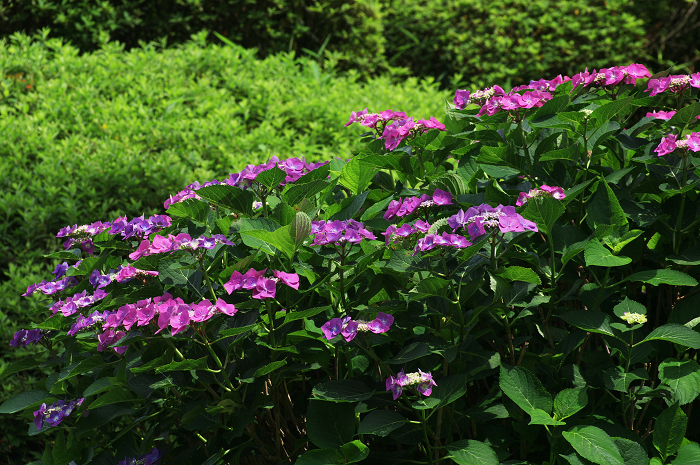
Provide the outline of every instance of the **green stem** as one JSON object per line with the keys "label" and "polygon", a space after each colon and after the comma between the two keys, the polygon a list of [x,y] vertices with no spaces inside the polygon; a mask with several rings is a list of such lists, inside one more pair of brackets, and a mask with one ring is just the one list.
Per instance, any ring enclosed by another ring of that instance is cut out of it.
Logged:
{"label": "green stem", "polygon": [[526,165],[528,170],[530,180],[534,179],[533,178],[533,167],[530,159],[529,150],[527,143],[525,132],[523,126],[522,121],[518,123],[520,129],[523,146],[522,146],[525,156]]}
{"label": "green stem", "polygon": [[205,266],[204,259],[203,255],[200,255],[199,260],[200,266],[203,272],[203,275],[207,284],[207,286],[212,298],[212,303],[216,304],[217,296],[215,292],[210,278],[208,274]]}
{"label": "green stem", "polygon": [[[676,224],[674,229],[673,240],[673,249],[675,254],[678,254],[680,250],[681,237],[680,236],[682,228],[683,213],[685,204],[686,197],[686,193],[684,191],[681,195],[681,203],[679,213],[677,216]],[[683,156],[683,183],[681,189],[687,185],[687,156]]]}

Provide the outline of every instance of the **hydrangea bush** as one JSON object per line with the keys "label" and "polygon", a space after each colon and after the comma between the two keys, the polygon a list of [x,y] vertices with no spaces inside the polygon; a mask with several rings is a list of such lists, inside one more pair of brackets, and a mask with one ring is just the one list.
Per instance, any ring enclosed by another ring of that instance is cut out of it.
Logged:
{"label": "hydrangea bush", "polygon": [[[52,356],[44,365],[55,372],[33,389],[5,401],[0,412],[25,416],[30,436],[56,430],[58,439],[46,449],[41,464],[185,463],[212,464],[454,463],[463,464],[692,464],[700,457],[697,398],[700,393],[698,268],[700,264],[697,141],[699,76],[651,75],[643,65],[632,64],[530,83],[507,92],[498,86],[476,91],[458,90],[444,120],[416,120],[399,111],[353,112],[347,126],[366,126],[366,147],[348,159],[309,164],[303,159],[271,160],[225,178],[194,183],[165,199],[163,215],[68,226],[60,231],[66,250],[51,255],[59,261],[53,279],[30,286],[26,294],[46,295],[46,320],[17,333],[11,345],[43,344]],[[39,361],[19,360],[5,371],[9,374],[35,367]]]}

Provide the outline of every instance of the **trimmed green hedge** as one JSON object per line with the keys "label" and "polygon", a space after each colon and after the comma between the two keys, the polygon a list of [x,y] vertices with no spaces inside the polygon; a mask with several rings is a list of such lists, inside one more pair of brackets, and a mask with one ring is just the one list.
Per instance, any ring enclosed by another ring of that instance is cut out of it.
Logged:
{"label": "trimmed green hedge", "polygon": [[[471,86],[481,86],[496,82],[516,85],[541,77],[578,72],[581,67],[597,68],[642,61],[655,69],[688,62],[696,58],[700,29],[693,27],[700,19],[700,11],[687,0],[634,1],[626,0],[481,0],[320,0],[314,3],[295,0],[198,0],[153,2],[144,0],[45,0],[41,2],[0,1],[1,36],[21,30],[31,34],[49,26],[52,35],[69,40],[83,51],[96,50],[109,39],[121,42],[129,49],[145,42],[161,40],[169,44],[184,43],[193,34],[204,29],[214,31],[247,48],[256,48],[262,56],[291,51],[298,55],[323,56],[345,69],[357,70],[363,75],[372,75],[401,66],[416,76],[432,76],[448,87],[453,77]],[[690,62],[685,70],[693,70]]]}

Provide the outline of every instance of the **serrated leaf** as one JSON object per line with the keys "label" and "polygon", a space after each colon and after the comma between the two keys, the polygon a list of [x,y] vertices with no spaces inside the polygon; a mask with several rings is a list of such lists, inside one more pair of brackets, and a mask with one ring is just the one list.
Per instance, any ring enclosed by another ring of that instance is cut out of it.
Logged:
{"label": "serrated leaf", "polygon": [[688,418],[678,403],[674,403],[658,415],[653,430],[653,443],[655,447],[659,452],[663,461],[669,456],[675,454],[680,448],[685,436]]}
{"label": "serrated leaf", "polygon": [[610,317],[602,312],[596,312],[585,310],[576,310],[560,316],[564,321],[585,331],[615,336],[611,327],[610,326]]}
{"label": "serrated leaf", "polygon": [[536,223],[540,231],[545,234],[550,234],[553,226],[565,211],[564,205],[561,201],[549,196],[540,196],[528,201],[526,208],[522,213],[523,217]]}
{"label": "serrated leaf", "polygon": [[29,391],[22,392],[8,399],[0,405],[0,413],[7,414],[15,413],[33,405],[43,402],[49,402],[54,399],[48,391],[44,390],[31,390]]}
{"label": "serrated leaf", "polygon": [[289,229],[291,237],[295,244],[296,249],[308,238],[312,228],[312,222],[309,216],[303,212],[297,212],[293,220]]}
{"label": "serrated leaf", "polygon": [[584,252],[584,258],[587,266],[597,266],[610,267],[623,266],[632,262],[631,258],[623,256],[616,256],[597,240],[590,240],[586,246]]}
{"label": "serrated leaf", "polygon": [[631,440],[619,437],[614,438],[615,446],[617,446],[623,459],[625,465],[649,465],[649,458],[647,453],[639,443]]}
{"label": "serrated leaf", "polygon": [[415,342],[410,344],[405,347],[394,357],[388,360],[387,363],[392,364],[404,364],[408,362],[419,358],[427,355],[430,353],[428,345],[424,342]]}
{"label": "serrated leaf", "polygon": [[196,192],[201,198],[214,205],[230,209],[237,212],[250,216],[253,210],[252,206],[255,199],[253,192],[228,185],[223,184],[219,185],[214,185],[200,188]]}
{"label": "serrated leaf", "polygon": [[207,368],[207,355],[196,360],[188,359],[180,361],[174,361],[165,365],[156,368],[156,373],[163,373],[173,371],[185,371],[203,369]]}
{"label": "serrated leaf", "polygon": [[358,434],[372,434],[383,437],[402,426],[409,420],[397,412],[389,410],[374,410],[365,417],[360,424]]}
{"label": "serrated leaf", "polygon": [[499,385],[503,393],[516,403],[517,405],[530,415],[537,409],[541,409],[548,414],[552,411],[553,402],[551,396],[546,390],[540,381],[529,370],[517,366],[511,367],[501,364]]}
{"label": "serrated leaf", "polygon": [[119,387],[114,387],[99,397],[89,405],[89,409],[93,409],[104,406],[124,402],[129,402],[133,401],[133,398],[129,391],[123,388]]}
{"label": "serrated leaf", "polygon": [[256,175],[255,181],[265,186],[270,190],[279,186],[285,179],[287,175],[285,171],[276,166],[272,168],[261,172]]}
{"label": "serrated leaf", "polygon": [[567,431],[562,433],[563,436],[582,457],[599,465],[625,465],[618,448],[608,434],[601,429],[593,426],[576,426]]}
{"label": "serrated leaf", "polygon": [[286,202],[290,205],[296,205],[305,199],[309,199],[315,196],[315,195],[336,184],[338,180],[328,181],[324,179],[318,179],[307,183],[299,184],[298,183],[289,184],[287,188],[283,191],[282,200]]}
{"label": "serrated leaf", "polygon": [[636,369],[630,372],[625,371],[622,367],[617,366],[607,369],[603,374],[605,386],[611,390],[622,392],[627,392],[631,383],[640,380],[649,380],[649,375],[645,370],[641,368]]}
{"label": "serrated leaf", "polygon": [[357,158],[353,158],[342,168],[339,179],[339,184],[347,188],[356,195],[358,195],[365,191],[365,190],[374,177],[375,171],[371,165],[364,163],[362,159]]}
{"label": "serrated leaf", "polygon": [[488,445],[480,441],[468,439],[470,440],[462,440],[454,442],[445,446],[449,453],[449,457],[453,459],[458,465],[499,465],[498,457],[493,449]]}
{"label": "serrated leaf", "polygon": [[543,410],[539,409],[535,409],[530,413],[531,419],[528,425],[541,425],[556,426],[565,425],[565,422],[558,421],[551,417],[548,413]]}
{"label": "serrated leaf", "polygon": [[369,399],[373,396],[374,391],[367,387],[367,385],[360,381],[348,379],[342,380],[331,380],[314,387],[312,392],[315,397],[321,400],[340,402],[356,402]]}
{"label": "serrated leaf", "polygon": [[248,230],[239,232],[244,240],[247,238],[252,238],[261,241],[269,246],[273,247],[283,253],[291,260],[293,257],[296,249],[296,245],[291,235],[290,226],[283,226],[273,232],[262,230]]}
{"label": "serrated leaf", "polygon": [[624,232],[626,232],[628,221],[624,212],[620,205],[617,197],[611,188],[605,181],[601,181],[597,190],[587,208],[587,213],[586,220],[590,228],[594,230],[600,225],[612,225]]}
{"label": "serrated leaf", "polygon": [[682,108],[674,114],[672,118],[667,122],[668,126],[673,126],[677,127],[682,128],[694,121],[700,114],[700,102],[694,102],[693,104],[686,106]]}
{"label": "serrated leaf", "polygon": [[541,162],[557,160],[564,160],[575,161],[579,159],[580,143],[575,144],[565,148],[554,150],[549,151],[542,154],[539,159]]}
{"label": "serrated leaf", "polygon": [[506,268],[502,271],[493,273],[509,281],[522,281],[530,283],[541,284],[541,280],[535,271],[529,268],[522,267],[518,266],[511,266]]}
{"label": "serrated leaf", "polygon": [[341,402],[329,402],[311,399],[307,411],[307,434],[312,443],[318,447],[338,449],[343,445],[351,441],[355,433],[355,409],[353,403]]}
{"label": "serrated leaf", "polygon": [[585,407],[588,403],[587,386],[581,386],[581,387],[565,389],[559,392],[554,399],[554,419],[561,420],[570,417]]}
{"label": "serrated leaf", "polygon": [[672,392],[672,399],[682,405],[688,404],[697,398],[700,393],[700,365],[695,361],[690,359],[680,360],[670,358],[663,361],[659,366],[659,378],[661,382],[670,387]]}
{"label": "serrated leaf", "polygon": [[621,317],[626,313],[635,313],[639,314],[646,315],[647,311],[646,307],[640,303],[625,297],[625,299],[614,307],[613,311],[616,316]]}
{"label": "serrated leaf", "polygon": [[186,218],[202,224],[206,224],[209,213],[211,209],[207,203],[196,199],[186,199],[186,200],[176,203],[170,205],[167,211],[168,215],[173,217]]}
{"label": "serrated leaf", "polygon": [[651,270],[635,273],[626,278],[628,281],[639,281],[656,286],[660,284],[666,284],[682,286],[695,286],[699,284],[694,278],[687,274],[680,271],[667,269],[659,269],[655,270]]}
{"label": "serrated leaf", "polygon": [[593,110],[593,112],[588,116],[590,121],[597,120],[597,126],[601,126],[604,123],[609,121],[617,114],[627,107],[635,99],[631,96],[623,99],[614,100],[603,105]]}
{"label": "serrated leaf", "polygon": [[671,463],[671,465],[697,465],[700,461],[700,446],[696,443],[689,443],[679,449],[678,453],[676,457]]}
{"label": "serrated leaf", "polygon": [[641,341],[633,346],[635,346],[653,340],[662,340],[670,342],[695,349],[700,348],[700,333],[683,325],[677,324],[666,324],[655,329],[650,333]]}
{"label": "serrated leaf", "polygon": [[253,376],[255,378],[261,377],[266,375],[283,366],[287,364],[287,360],[279,360],[270,363],[256,370]]}

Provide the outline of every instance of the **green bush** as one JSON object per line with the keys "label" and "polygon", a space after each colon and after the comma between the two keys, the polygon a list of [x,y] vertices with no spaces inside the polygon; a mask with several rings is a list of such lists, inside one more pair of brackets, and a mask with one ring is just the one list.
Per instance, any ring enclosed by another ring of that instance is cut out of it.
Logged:
{"label": "green bush", "polygon": [[[56,39],[31,39],[22,35],[0,45],[0,188],[0,340],[10,341],[15,331],[29,327],[35,313],[46,311],[40,299],[19,298],[29,284],[42,280],[52,262],[42,256],[61,247],[54,235],[65,225],[126,215],[130,217],[162,211],[164,200],[191,182],[241,170],[248,163],[261,163],[273,156],[284,158],[298,156],[317,161],[337,157],[348,158],[361,141],[343,126],[352,111],[371,106],[400,109],[425,117],[442,112],[447,94],[440,94],[430,82],[412,79],[394,86],[388,78],[377,78],[367,86],[357,83],[357,74],[341,77],[310,59],[296,60],[287,54],[257,60],[255,52],[238,47],[206,45],[201,34],[194,43],[162,51],[151,45],[125,52],[115,44],[109,44],[94,53],[80,55],[77,49]],[[25,386],[14,378],[3,380],[0,402]],[[0,373],[18,354],[5,343],[0,346]],[[0,443],[0,451],[30,451],[8,435],[8,445]],[[0,417],[0,431],[21,431],[15,419]],[[30,385],[34,377],[29,373],[24,381]]]}
{"label": "green bush", "polygon": [[323,56],[339,64],[342,69],[353,69],[366,76],[401,67],[418,76],[432,76],[448,87],[453,76],[471,86],[481,86],[495,82],[518,84],[545,76],[576,73],[582,67],[597,68],[642,61],[652,68],[665,68],[674,63],[687,64],[685,71],[692,71],[700,35],[695,25],[700,19],[700,11],[688,0],[665,0],[654,2],[619,0],[531,0],[449,0],[439,1],[413,0],[323,0],[316,2],[293,0],[258,1],[246,0],[197,0],[151,2],[143,0],[47,0],[40,2],[20,2],[0,0],[0,20],[4,21],[2,36],[21,30],[31,34],[50,27],[52,36],[69,40],[82,51],[95,51],[109,39],[122,42],[128,50],[144,42],[159,40],[169,44],[185,43],[192,34],[204,29],[214,31],[247,48],[256,48],[262,57],[281,52],[294,52],[298,55]]}

